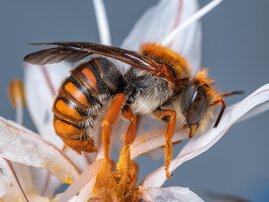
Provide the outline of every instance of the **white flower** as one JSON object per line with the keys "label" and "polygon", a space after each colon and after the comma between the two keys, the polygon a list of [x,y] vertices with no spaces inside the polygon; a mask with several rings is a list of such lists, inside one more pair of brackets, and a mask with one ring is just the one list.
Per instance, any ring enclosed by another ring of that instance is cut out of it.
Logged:
{"label": "white flower", "polygon": [[[51,109],[54,97],[63,78],[67,76],[71,67],[65,63],[56,64],[37,67],[27,64],[25,68],[25,78],[26,100],[32,117],[42,137],[11,121],[0,118],[0,200],[9,201],[87,201],[91,198],[103,198],[110,197],[111,201],[117,198],[131,199],[138,199],[142,198],[147,201],[204,201],[186,187],[171,187],[165,188],[161,187],[167,179],[163,166],[146,177],[137,189],[136,186],[138,171],[137,165],[132,161],[126,161],[126,151],[122,151],[118,165],[118,170],[111,171],[107,165],[102,159],[102,149],[100,147],[97,155],[83,153],[79,155],[70,149],[60,150],[63,146],[59,137],[55,135],[52,123],[52,114]],[[161,0],[158,4],[148,10],[138,21],[123,43],[122,48],[137,50],[140,42],[147,41],[163,43],[170,33],[189,19],[198,9],[197,0]],[[238,121],[265,111],[269,108],[269,83],[260,88],[237,104],[227,108],[217,128],[211,128],[203,134],[197,134],[187,143],[172,162],[170,168],[170,173],[183,163],[206,151],[218,141],[232,125]],[[192,67],[194,72],[199,68],[201,55],[201,30],[199,21],[195,21],[176,34],[175,38],[166,45],[187,58]],[[164,146],[163,127],[158,122],[144,115],[141,120],[137,138],[130,148],[131,152],[131,160],[144,153],[152,155],[152,151]],[[101,42],[110,43],[110,36],[104,18],[101,1],[96,0],[95,7],[98,11],[99,26],[101,35]],[[64,193],[54,196],[54,192],[61,183],[71,184]],[[189,136],[181,131],[177,131],[172,142],[184,139]],[[124,195],[123,190],[128,191],[129,195]],[[114,131],[118,137],[119,131]],[[215,1],[212,5],[221,2]],[[118,139],[115,143],[121,143]],[[52,67],[57,65],[57,68]],[[111,191],[111,193],[104,192]]]}

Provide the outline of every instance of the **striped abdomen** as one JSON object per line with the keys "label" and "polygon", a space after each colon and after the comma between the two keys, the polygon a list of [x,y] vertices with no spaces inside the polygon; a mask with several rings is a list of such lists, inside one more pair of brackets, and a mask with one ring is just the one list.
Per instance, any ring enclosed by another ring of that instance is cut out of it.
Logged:
{"label": "striped abdomen", "polygon": [[104,58],[101,57],[92,59],[88,62],[79,65],[71,71],[71,75],[65,79],[58,91],[59,93],[56,98],[53,106],[54,120],[54,127],[57,135],[61,137],[65,144],[80,153],[81,151],[92,152],[96,151],[94,144],[93,133],[96,120],[102,107],[107,104],[110,98],[117,93],[122,91],[123,85],[123,79],[121,74],[114,64]]}

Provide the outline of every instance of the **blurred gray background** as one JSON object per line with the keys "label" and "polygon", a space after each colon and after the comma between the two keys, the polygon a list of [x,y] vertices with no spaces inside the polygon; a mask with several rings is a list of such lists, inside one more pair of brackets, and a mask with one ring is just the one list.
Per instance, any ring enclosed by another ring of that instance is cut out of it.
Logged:
{"label": "blurred gray background", "polygon": [[[217,85],[225,92],[233,90],[244,90],[245,94],[241,96],[235,96],[226,99],[228,104],[235,103],[263,85],[269,82],[269,66],[268,62],[269,34],[269,1],[265,0],[254,1],[250,0],[227,0],[202,19],[203,39],[203,47],[202,66],[207,67],[212,77],[217,81]],[[28,42],[73,41],[88,41],[99,42],[97,27],[93,7],[91,0],[70,1],[62,0],[55,1],[51,0],[43,1],[32,0],[24,1],[16,0],[10,1],[0,0],[0,7],[0,92],[1,96],[0,115],[9,119],[14,119],[15,114],[9,103],[7,96],[7,90],[8,84],[11,79],[23,77],[22,58],[30,52],[37,49],[27,45]],[[269,137],[268,130],[269,111],[238,124],[234,125],[222,139],[208,151],[192,160],[185,163],[176,170],[172,179],[168,180],[165,186],[187,186],[199,194],[203,189],[221,193],[237,195],[253,201],[269,201]],[[131,1],[121,0],[114,1],[104,0],[106,7],[111,29],[112,41],[115,46],[119,46],[126,35],[140,15],[149,7],[157,2],[156,0]],[[141,157],[137,159],[140,165],[140,179],[163,164],[163,160],[156,162],[150,160],[146,157]],[[27,113],[24,122],[27,127],[35,130]],[[201,6],[207,4],[209,0],[199,0]],[[176,146],[175,150],[178,151],[180,146]]]}

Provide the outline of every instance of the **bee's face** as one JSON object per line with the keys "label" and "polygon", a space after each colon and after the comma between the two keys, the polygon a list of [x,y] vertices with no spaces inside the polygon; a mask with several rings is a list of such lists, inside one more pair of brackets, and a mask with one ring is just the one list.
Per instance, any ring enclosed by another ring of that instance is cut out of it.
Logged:
{"label": "bee's face", "polygon": [[186,93],[185,100],[186,98],[184,105],[185,103],[185,117],[188,125],[190,126],[195,125],[199,125],[199,123],[203,116],[206,111],[209,102],[208,97],[205,90],[202,86],[195,87],[190,85],[186,90],[185,93]]}
{"label": "bee's face", "polygon": [[184,89],[181,98],[181,102],[182,114],[185,119],[185,127],[189,127],[196,126],[202,133],[208,126],[213,117],[215,107],[210,106],[216,100],[218,100],[219,96],[215,88],[212,84],[213,80],[207,76],[207,70],[203,69],[198,71],[195,76],[191,79],[189,83]]}

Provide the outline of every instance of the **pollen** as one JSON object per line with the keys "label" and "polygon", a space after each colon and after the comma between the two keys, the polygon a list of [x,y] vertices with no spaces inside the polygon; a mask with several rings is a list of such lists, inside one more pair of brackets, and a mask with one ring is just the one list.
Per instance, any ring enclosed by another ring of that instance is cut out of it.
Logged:
{"label": "pollen", "polygon": [[68,184],[72,184],[74,182],[70,179],[65,179],[65,183]]}
{"label": "pollen", "polygon": [[93,189],[93,198],[91,199],[96,199],[104,201],[132,201],[139,197],[139,193],[136,187],[138,176],[138,166],[135,162],[130,159],[130,149],[127,145],[122,149],[119,160],[117,164],[117,168],[113,168],[114,163],[109,162],[105,160],[102,166],[99,170],[97,176],[95,185]]}
{"label": "pollen", "polygon": [[66,184],[72,184],[73,182],[69,175],[67,173],[66,175],[61,177]]}

